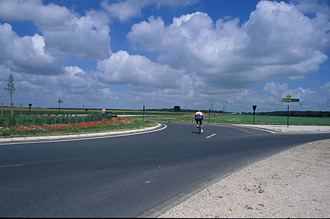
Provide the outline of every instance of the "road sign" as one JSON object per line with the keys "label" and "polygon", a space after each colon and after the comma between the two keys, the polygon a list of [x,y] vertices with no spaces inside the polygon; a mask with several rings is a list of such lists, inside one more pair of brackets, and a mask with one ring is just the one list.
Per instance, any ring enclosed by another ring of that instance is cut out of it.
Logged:
{"label": "road sign", "polygon": [[104,108],[102,108],[102,113],[105,113],[106,111],[106,109]]}
{"label": "road sign", "polygon": [[291,95],[287,95],[285,96],[287,97],[282,99],[282,104],[283,106],[287,106],[287,127],[289,127],[289,107],[292,106],[298,106],[302,105],[300,103],[300,99],[292,98],[291,99]]}
{"label": "road sign", "polygon": [[288,98],[284,98],[283,97],[282,102],[300,102],[300,99]]}
{"label": "road sign", "polygon": [[282,105],[285,106],[299,106],[302,104],[298,102],[282,102]]}

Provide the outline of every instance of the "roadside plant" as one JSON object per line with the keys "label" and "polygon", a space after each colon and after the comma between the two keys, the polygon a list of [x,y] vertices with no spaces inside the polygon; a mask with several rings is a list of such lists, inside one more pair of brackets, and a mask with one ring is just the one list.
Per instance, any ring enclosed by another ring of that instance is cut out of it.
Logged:
{"label": "roadside plant", "polygon": [[246,205],[245,208],[251,210],[253,209],[253,207]]}
{"label": "roadside plant", "polygon": [[8,77],[8,82],[7,86],[4,87],[4,91],[5,90],[10,94],[11,100],[10,98],[12,104],[12,98],[13,94],[16,90],[14,80],[12,72],[12,67],[11,69],[11,73]]}
{"label": "roadside plant", "polygon": [[115,119],[99,121],[83,122],[68,124],[55,124],[33,125],[12,125],[5,123],[4,122],[4,127],[0,128],[0,136],[9,136],[12,134],[22,134],[20,135],[32,134],[63,131],[77,132],[80,130],[90,129],[93,128],[109,126],[114,126],[112,127],[122,124],[127,124],[131,122],[131,119],[127,118],[121,118],[119,119]]}

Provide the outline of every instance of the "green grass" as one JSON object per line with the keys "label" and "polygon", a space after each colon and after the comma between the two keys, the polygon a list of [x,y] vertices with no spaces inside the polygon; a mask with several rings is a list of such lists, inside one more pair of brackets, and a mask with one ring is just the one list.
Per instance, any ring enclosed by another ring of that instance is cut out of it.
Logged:
{"label": "green grass", "polygon": [[[181,122],[194,123],[194,113],[189,112],[185,113],[165,112],[147,112],[143,118],[142,111],[119,111],[118,115],[140,115],[133,117],[127,117],[131,119],[130,122],[112,125],[110,125],[80,128],[61,130],[31,130],[22,132],[22,131],[17,132],[1,130],[1,123],[0,126],[0,137],[10,137],[33,136],[70,134],[113,131],[118,130],[123,130],[138,129],[153,126],[158,122]],[[17,125],[27,125],[23,123],[30,120],[30,124],[35,125],[39,122],[45,121],[48,119],[53,119],[53,124],[62,124],[63,120],[67,122],[63,124],[79,122],[82,120],[84,122],[87,117],[80,117],[79,121],[77,116],[66,116],[65,117],[45,115],[46,116],[34,115],[26,115],[20,116],[16,114],[14,117]],[[233,124],[253,124],[253,115],[225,114],[211,114],[211,116],[204,114],[204,123]],[[307,125],[330,126],[330,117],[295,117],[291,116],[289,119],[289,125]],[[287,123],[287,116],[265,116],[255,115],[255,124],[286,125]],[[0,119],[6,122],[10,121],[8,116],[0,118]],[[77,120],[72,121],[73,117]]]}
{"label": "green grass", "polygon": [[[204,114],[204,122],[227,124],[253,124],[253,115],[223,114],[211,114],[211,116]],[[330,117],[294,117],[290,116],[289,119],[289,125],[309,125],[326,126],[330,126]],[[144,117],[147,119],[153,119],[158,121],[173,122],[194,122],[194,114],[189,113],[185,113],[177,115],[174,112],[172,115],[160,116]],[[261,116],[255,115],[255,124],[283,125],[287,124],[287,116]]]}
{"label": "green grass", "polygon": [[[40,136],[44,136],[65,135],[78,134],[91,133],[95,133],[113,131],[120,131],[138,129],[155,126],[157,124],[153,121],[149,120],[144,121],[141,119],[137,118],[117,124],[116,123],[109,125],[103,125],[89,126],[69,128],[63,129],[64,130],[58,129],[53,129],[45,128],[46,125],[29,128],[26,130],[18,130],[17,127],[11,128],[10,129],[0,128],[0,137],[17,137]],[[116,121],[124,120],[121,118],[113,118],[112,120]],[[31,127],[30,125],[26,127]]]}
{"label": "green grass", "polygon": [[[219,123],[241,124],[252,124],[253,122],[253,115],[225,115],[221,116],[216,116],[208,118],[206,116],[203,120],[208,121]],[[329,126],[330,124],[330,118],[328,117],[291,117],[293,116],[289,117],[289,124],[294,125],[312,125]],[[256,114],[255,119],[255,124],[263,124],[282,125],[286,125],[287,123],[287,117],[285,116],[257,116]]]}

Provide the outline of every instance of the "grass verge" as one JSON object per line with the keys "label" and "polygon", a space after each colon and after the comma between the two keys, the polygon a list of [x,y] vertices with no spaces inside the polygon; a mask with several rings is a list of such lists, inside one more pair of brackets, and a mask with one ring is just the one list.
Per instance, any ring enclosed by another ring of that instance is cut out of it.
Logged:
{"label": "grass verge", "polygon": [[121,131],[139,129],[150,127],[157,125],[157,123],[151,120],[143,120],[138,118],[134,119],[121,118],[117,118],[108,121],[96,122],[73,124],[66,124],[68,125],[60,124],[55,125],[29,126],[25,126],[6,129],[0,127],[0,138],[24,137],[39,136],[45,136],[68,135],[76,134],[97,133],[113,131]]}

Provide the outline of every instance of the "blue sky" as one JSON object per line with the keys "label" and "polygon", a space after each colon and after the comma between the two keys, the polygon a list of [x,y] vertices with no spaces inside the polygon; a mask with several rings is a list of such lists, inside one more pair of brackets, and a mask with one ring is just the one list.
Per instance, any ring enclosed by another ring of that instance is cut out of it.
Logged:
{"label": "blue sky", "polygon": [[25,108],[31,102],[33,107],[58,107],[58,98],[63,100],[61,107],[123,109],[142,109],[144,104],[147,108],[171,108],[177,105],[187,109],[209,109],[212,101],[214,110],[222,110],[225,101],[227,111],[240,112],[252,111],[252,105],[257,105],[257,111],[287,110],[282,104],[282,99],[288,94],[301,100],[301,106],[293,106],[290,110],[307,110],[330,111],[330,64],[329,60],[330,36],[330,0],[290,0],[284,1],[230,0],[115,0],[0,0],[0,101],[6,105],[10,105],[10,95],[2,89],[8,82],[8,76],[12,67],[17,89],[12,99],[17,107],[21,102]]}

